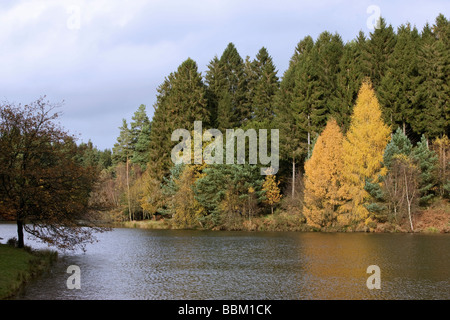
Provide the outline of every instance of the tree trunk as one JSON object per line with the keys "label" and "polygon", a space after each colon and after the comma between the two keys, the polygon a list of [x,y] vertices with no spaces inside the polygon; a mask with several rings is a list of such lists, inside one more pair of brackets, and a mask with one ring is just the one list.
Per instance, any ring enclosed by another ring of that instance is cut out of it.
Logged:
{"label": "tree trunk", "polygon": [[406,190],[406,196],[408,208],[408,212],[410,224],[411,230],[414,231],[413,226],[411,214],[411,207],[412,197],[410,201],[410,199],[408,191],[408,184],[406,170],[404,169],[405,186]]}
{"label": "tree trunk", "polygon": [[129,171],[128,162],[128,158],[127,156],[126,167],[126,172],[127,190],[128,207],[129,209],[129,218],[131,222],[132,220],[132,216],[130,200],[130,194],[129,177]]}
{"label": "tree trunk", "polygon": [[295,159],[293,156],[292,165],[292,197],[294,197],[295,189]]}
{"label": "tree trunk", "polygon": [[19,248],[23,248],[24,246],[24,240],[23,225],[23,221],[19,219],[17,221],[17,232],[18,236],[17,247]]}

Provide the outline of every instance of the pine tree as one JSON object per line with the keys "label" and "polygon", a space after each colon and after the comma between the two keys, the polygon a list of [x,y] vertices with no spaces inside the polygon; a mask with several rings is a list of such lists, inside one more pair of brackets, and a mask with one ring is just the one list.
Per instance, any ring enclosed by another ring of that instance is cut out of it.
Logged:
{"label": "pine tree", "polygon": [[420,199],[419,202],[422,206],[428,204],[430,200],[436,195],[435,188],[437,184],[437,170],[438,158],[435,152],[429,149],[428,146],[427,140],[423,134],[420,141],[416,144],[418,145],[412,150],[412,157],[416,163],[420,171],[419,182]]}
{"label": "pine tree", "polygon": [[324,227],[336,223],[338,209],[342,202],[340,188],[342,177],[341,171],[343,166],[342,151],[343,135],[340,128],[335,120],[331,119],[324,130],[318,138],[310,159],[305,164],[305,181],[304,214],[309,225],[316,227]]}
{"label": "pine tree", "polygon": [[387,170],[382,167],[383,153],[390,138],[390,128],[383,122],[382,117],[381,108],[376,97],[370,81],[365,80],[362,85],[352,114],[350,127],[343,142],[343,196],[347,197],[348,202],[340,208],[343,214],[341,222],[345,224],[351,222],[365,222],[369,215],[365,205],[369,195],[364,188],[367,180],[372,181],[376,181],[380,175],[384,176]]}

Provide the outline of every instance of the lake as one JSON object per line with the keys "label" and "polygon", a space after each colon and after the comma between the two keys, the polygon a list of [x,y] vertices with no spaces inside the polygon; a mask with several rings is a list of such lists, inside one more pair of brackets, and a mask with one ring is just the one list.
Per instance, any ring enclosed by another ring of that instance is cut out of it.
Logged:
{"label": "lake", "polygon": [[[87,251],[60,253],[58,261],[49,272],[28,284],[16,299],[145,299],[182,300],[199,299],[231,300],[266,299],[278,300],[317,299],[450,299],[450,234],[392,234],[336,233],[259,232],[194,231],[174,230],[150,230],[117,228],[109,232],[98,234],[98,242],[87,246]],[[80,267],[81,289],[67,289],[67,279],[72,275],[66,272],[71,264]],[[366,272],[370,265],[379,266],[381,289],[369,290],[365,282],[372,275]],[[16,235],[15,224],[0,224],[1,243]],[[35,247],[44,246],[26,238],[26,244]]]}

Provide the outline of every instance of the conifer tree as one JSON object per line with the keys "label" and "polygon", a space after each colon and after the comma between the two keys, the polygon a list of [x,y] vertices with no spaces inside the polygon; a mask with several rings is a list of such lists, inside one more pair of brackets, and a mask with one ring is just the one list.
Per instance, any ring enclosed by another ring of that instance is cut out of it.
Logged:
{"label": "conifer tree", "polygon": [[[218,130],[225,129],[234,128],[241,125],[250,118],[251,114],[246,98],[247,96],[247,84],[244,67],[244,63],[234,44],[229,43],[227,47],[218,61],[217,65],[210,64],[210,66],[218,69],[214,76],[216,83],[214,90],[212,91],[215,95],[215,99],[217,102],[216,123]],[[210,69],[210,74],[209,79],[213,78],[212,73],[212,69]]]}
{"label": "conifer tree", "polygon": [[173,78],[173,74],[170,74],[158,88],[158,93],[156,102],[154,105],[154,114],[152,120],[152,129],[150,133],[149,150],[149,164],[147,169],[148,173],[147,178],[150,180],[162,181],[163,176],[165,176],[172,165],[170,154],[172,146],[171,138],[171,134],[174,129],[173,119],[171,119],[171,107],[168,102],[169,97],[171,93],[171,82]]}
{"label": "conifer tree", "polygon": [[279,86],[277,71],[273,62],[272,58],[269,54],[266,48],[262,47],[258,53],[255,60],[251,64],[252,76],[248,86],[251,96],[249,99],[249,103],[253,111],[253,115],[252,120],[259,123],[264,122],[268,124],[272,122],[275,112],[275,99]]}
{"label": "conifer tree", "polygon": [[146,106],[141,104],[137,111],[133,114],[132,121],[130,124],[130,130],[133,148],[133,152],[131,161],[140,165],[144,170],[149,160],[148,155],[149,144],[151,125],[150,121],[146,113]]}
{"label": "conifer tree", "polygon": [[418,68],[418,63],[417,56],[420,37],[416,28],[412,28],[409,24],[398,27],[397,40],[394,49],[385,64],[386,67],[385,74],[381,79],[377,92],[383,109],[384,121],[392,126],[401,125],[404,134],[406,134],[406,124],[410,122],[412,117],[411,110],[415,108],[415,101],[414,97],[417,90]]}
{"label": "conifer tree", "polygon": [[342,206],[341,210],[343,214],[341,223],[357,222],[365,222],[369,215],[365,205],[369,195],[365,189],[366,180],[375,181],[381,176],[385,175],[386,169],[382,167],[383,152],[390,139],[390,128],[383,122],[382,117],[381,108],[375,95],[375,93],[369,80],[365,80],[362,85],[359,91],[357,100],[352,114],[350,127],[343,142],[343,196],[347,197],[347,203]]}
{"label": "conifer tree", "polygon": [[341,171],[343,166],[342,151],[343,135],[340,128],[337,124],[336,120],[331,119],[316,141],[311,158],[305,164],[305,181],[304,214],[309,225],[316,227],[323,227],[334,224],[337,218],[338,208],[342,203],[340,190],[342,177]]}
{"label": "conifer tree", "polygon": [[428,204],[430,200],[436,195],[435,188],[437,184],[437,172],[438,158],[435,152],[429,149],[428,146],[427,140],[423,134],[420,141],[416,144],[418,145],[412,150],[412,157],[416,163],[418,167],[420,173],[419,177],[420,205],[424,205]]}
{"label": "conifer tree", "polygon": [[397,155],[402,154],[406,156],[410,156],[413,148],[411,143],[407,136],[403,132],[403,130],[399,127],[393,135],[390,141],[387,145],[384,151],[383,156],[383,163],[385,167],[390,168],[393,158]]}
{"label": "conifer tree", "polygon": [[385,74],[387,67],[387,62],[394,49],[396,41],[396,36],[391,25],[387,26],[384,18],[380,17],[379,27],[370,33],[370,38],[364,47],[363,56],[363,62],[364,74],[370,78],[375,88],[379,86],[381,80]]}
{"label": "conifer tree", "polygon": [[162,177],[168,174],[170,167],[173,165],[171,159],[171,151],[177,142],[171,141],[172,132],[177,129],[184,129],[192,131],[194,127],[194,121],[202,121],[206,127],[210,122],[210,115],[207,102],[206,93],[206,88],[198,71],[196,62],[189,58],[179,66],[176,72],[170,74],[159,88],[152,125],[152,129],[150,133],[150,146],[149,155],[151,164],[150,169],[153,173],[152,177],[161,181]]}
{"label": "conifer tree", "polygon": [[[294,103],[299,93],[296,84],[298,83],[297,74],[301,64],[307,59],[314,45],[313,39],[309,36],[307,36],[297,44],[295,51],[289,63],[289,68],[285,71],[280,84],[280,89],[277,96],[276,123],[280,131],[280,154],[282,163],[287,163],[292,166],[291,172],[292,176],[292,196],[294,196],[294,189],[297,167],[306,153],[305,141],[306,133],[300,115],[299,105]],[[302,81],[307,81],[307,77]]]}
{"label": "conifer tree", "polygon": [[131,131],[126,120],[127,119],[122,119],[122,125],[123,126],[119,127],[120,132],[117,141],[114,145],[112,152],[113,152],[112,159],[114,164],[127,162],[131,156],[133,152],[133,139]]}
{"label": "conifer tree", "polygon": [[448,68],[449,60],[448,45],[446,46],[444,41],[436,38],[436,33],[435,35],[427,24],[422,33],[421,44],[418,53],[419,68],[418,85],[415,96],[415,100],[416,106],[413,110],[412,125],[415,132],[421,134],[425,134],[427,138],[434,138],[443,135],[449,130],[450,112],[450,106],[448,102],[450,99],[450,89],[448,79]]}
{"label": "conifer tree", "polygon": [[336,76],[336,91],[332,101],[330,104],[331,112],[339,125],[343,127],[344,132],[348,129],[350,122],[350,116],[357,97],[358,92],[364,78],[362,70],[362,54],[366,40],[364,35],[361,31],[356,40],[349,42],[345,44],[341,58],[339,62],[339,72]]}

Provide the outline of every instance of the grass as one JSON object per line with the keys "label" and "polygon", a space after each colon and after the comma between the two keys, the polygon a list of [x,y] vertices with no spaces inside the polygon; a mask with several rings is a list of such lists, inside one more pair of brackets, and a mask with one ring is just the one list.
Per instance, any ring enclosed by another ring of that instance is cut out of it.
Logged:
{"label": "grass", "polygon": [[57,253],[49,250],[33,251],[28,248],[19,249],[9,245],[0,244],[0,299],[6,299],[12,296],[27,282],[44,272],[57,258]]}

